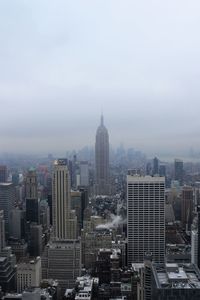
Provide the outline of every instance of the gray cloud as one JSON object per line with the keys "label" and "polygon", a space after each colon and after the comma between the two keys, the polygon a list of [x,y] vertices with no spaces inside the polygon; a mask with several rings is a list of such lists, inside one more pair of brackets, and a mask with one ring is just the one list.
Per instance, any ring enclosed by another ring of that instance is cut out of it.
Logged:
{"label": "gray cloud", "polygon": [[98,124],[101,110],[104,111],[106,124],[109,130],[111,144],[116,145],[122,142],[126,145],[153,152],[165,150],[176,151],[200,147],[199,138],[200,121],[199,116],[200,44],[198,28],[200,27],[200,4],[198,0],[159,1],[155,0],[127,1],[111,0],[91,1],[40,0],[21,1],[1,0],[0,5],[0,102],[1,109],[0,128],[0,151],[9,151],[13,148],[17,151],[63,151],[89,144],[94,144],[95,131]]}

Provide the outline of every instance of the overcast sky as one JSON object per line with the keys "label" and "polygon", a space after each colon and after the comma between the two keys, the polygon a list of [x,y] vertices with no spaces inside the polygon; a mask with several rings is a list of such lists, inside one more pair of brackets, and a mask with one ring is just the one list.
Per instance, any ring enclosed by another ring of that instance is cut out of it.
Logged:
{"label": "overcast sky", "polygon": [[103,111],[106,125],[109,131],[110,143],[115,146],[122,142],[127,147],[131,146],[146,152],[168,151],[177,153],[192,147],[198,152],[200,145],[200,0],[153,0],[78,0],[0,0],[0,152],[58,152],[94,144],[95,134],[100,118],[101,111]]}

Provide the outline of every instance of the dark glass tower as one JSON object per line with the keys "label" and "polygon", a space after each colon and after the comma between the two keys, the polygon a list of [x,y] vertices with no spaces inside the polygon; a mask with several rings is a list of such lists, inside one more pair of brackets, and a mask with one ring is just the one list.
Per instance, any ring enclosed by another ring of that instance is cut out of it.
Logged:
{"label": "dark glass tower", "polygon": [[25,184],[26,204],[26,221],[28,222],[32,222],[39,223],[39,205],[37,189],[37,177],[36,172],[35,170],[31,168],[28,172],[28,173],[25,180]]}
{"label": "dark glass tower", "polygon": [[110,193],[109,176],[109,137],[107,129],[104,125],[103,115],[102,117],[101,115],[101,121],[100,125],[97,130],[96,135],[95,152],[95,156],[96,186],[96,194],[101,195],[107,195]]}
{"label": "dark glass tower", "polygon": [[178,159],[175,159],[174,164],[174,179],[178,181],[179,181],[180,185],[184,184],[183,183],[183,173],[184,175],[183,166],[183,161]]}

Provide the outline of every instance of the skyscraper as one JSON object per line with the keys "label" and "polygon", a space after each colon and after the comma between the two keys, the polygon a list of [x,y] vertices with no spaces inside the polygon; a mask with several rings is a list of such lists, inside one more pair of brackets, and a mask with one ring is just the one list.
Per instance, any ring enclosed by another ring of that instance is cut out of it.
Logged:
{"label": "skyscraper", "polygon": [[31,168],[26,176],[25,181],[25,188],[26,208],[26,221],[28,222],[32,222],[39,223],[39,203],[38,199],[37,182],[37,177],[35,169]]}
{"label": "skyscraper", "polygon": [[3,210],[0,210],[0,253],[5,246],[5,225],[4,214]]}
{"label": "skyscraper", "polygon": [[87,161],[81,161],[79,165],[80,171],[80,186],[85,187],[89,186],[89,166]]}
{"label": "skyscraper", "polygon": [[0,165],[0,182],[4,182],[4,184],[7,180],[7,167],[4,165]]}
{"label": "skyscraper", "polygon": [[156,174],[158,175],[159,173],[159,161],[157,157],[156,156],[153,160],[153,175],[157,175]]}
{"label": "skyscraper", "polygon": [[52,204],[53,222],[54,238],[57,240],[73,238],[76,238],[76,223],[77,221],[76,217],[71,210],[71,201],[70,188],[71,188],[70,181],[70,177],[67,165],[65,159],[59,159],[54,162],[54,166],[52,182]]}
{"label": "skyscraper", "polygon": [[190,230],[193,219],[193,210],[194,206],[193,197],[193,188],[190,186],[183,186],[182,190],[181,209],[181,219],[182,225],[185,230]]}
{"label": "skyscraper", "polygon": [[96,134],[95,153],[96,183],[96,194],[107,195],[108,195],[110,191],[109,180],[109,137],[108,132],[105,126],[104,125],[103,114],[101,117],[101,122],[97,130]]}
{"label": "skyscraper", "polygon": [[144,262],[145,254],[150,252],[154,261],[163,263],[165,254],[165,181],[164,177],[158,177],[134,175],[127,175],[127,199],[128,205],[127,209],[128,225],[128,263],[130,266],[132,262],[137,263]]}
{"label": "skyscraper", "polygon": [[183,161],[179,159],[175,159],[174,164],[174,179],[178,181],[179,181],[180,185],[184,184],[183,183],[183,172],[184,174],[183,167]]}
{"label": "skyscraper", "polygon": [[71,187],[70,180],[70,176],[66,159],[59,159],[54,162],[52,181],[52,204],[53,226],[54,239],[46,246],[42,258],[42,266],[43,278],[56,278],[59,282],[63,295],[66,288],[71,288],[73,287],[77,276],[80,276],[81,266],[81,249],[80,240],[76,240],[77,232],[77,218],[71,208],[71,198],[70,191]]}
{"label": "skyscraper", "polygon": [[5,227],[6,235],[8,235],[9,231],[9,217],[11,210],[14,208],[15,198],[16,200],[14,187],[12,183],[0,183],[0,210],[2,210],[4,211]]}
{"label": "skyscraper", "polygon": [[66,239],[68,238],[67,233],[68,230],[67,225],[68,225],[67,221],[69,220],[70,208],[70,183],[69,172],[66,164],[66,160],[59,159],[54,162],[54,166],[52,182],[52,187],[53,191],[52,196],[53,223],[54,237],[57,239]]}

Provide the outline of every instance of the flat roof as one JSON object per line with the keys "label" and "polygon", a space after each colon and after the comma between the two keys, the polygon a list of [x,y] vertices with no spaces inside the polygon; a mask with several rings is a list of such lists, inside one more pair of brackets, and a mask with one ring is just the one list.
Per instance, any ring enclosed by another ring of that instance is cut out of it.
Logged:
{"label": "flat roof", "polygon": [[6,259],[6,257],[0,257],[0,262],[4,262]]}
{"label": "flat roof", "polygon": [[165,181],[165,177],[157,176],[152,176],[146,175],[148,176],[132,175],[127,175],[127,181],[128,183],[131,182],[148,183],[155,183],[153,182],[158,183],[158,182],[160,183],[164,183]]}
{"label": "flat roof", "polygon": [[200,289],[200,274],[199,270],[195,265],[191,264],[159,264],[153,263],[152,267],[154,276],[156,282],[157,288],[166,289]]}

